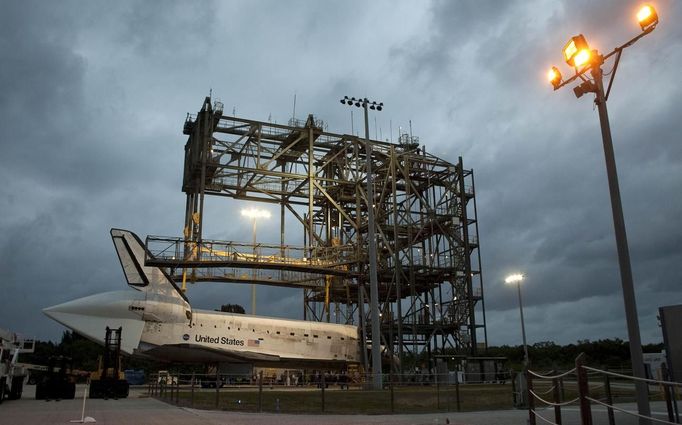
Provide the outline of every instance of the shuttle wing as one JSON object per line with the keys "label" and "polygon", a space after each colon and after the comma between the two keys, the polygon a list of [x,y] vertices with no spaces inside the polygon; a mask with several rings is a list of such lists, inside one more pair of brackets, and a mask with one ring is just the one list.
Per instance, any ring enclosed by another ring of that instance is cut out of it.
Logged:
{"label": "shuttle wing", "polygon": [[200,345],[183,343],[184,344],[167,344],[143,351],[145,355],[150,355],[156,358],[165,359],[176,361],[199,362],[232,362],[245,363],[268,362],[276,362],[280,361],[280,357],[276,355],[271,355],[249,351],[243,351],[216,349]]}

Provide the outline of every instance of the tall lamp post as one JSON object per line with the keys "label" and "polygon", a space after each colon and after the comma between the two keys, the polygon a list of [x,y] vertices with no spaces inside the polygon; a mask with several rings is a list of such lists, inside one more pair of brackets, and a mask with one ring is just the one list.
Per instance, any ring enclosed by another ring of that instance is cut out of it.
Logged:
{"label": "tall lamp post", "polygon": [[382,111],[384,103],[380,102],[371,101],[366,98],[351,98],[345,96],[340,102],[349,106],[362,107],[364,111],[366,157],[367,189],[368,231],[368,243],[370,290],[370,307],[372,338],[372,360],[373,388],[379,390],[383,388],[382,380],[381,357],[380,315],[379,314],[376,245],[376,235],[374,213],[374,195],[372,165],[372,147],[369,136],[369,128],[368,109]]}
{"label": "tall lamp post", "polygon": [[520,274],[513,274],[506,277],[505,282],[507,284],[517,284],[521,324],[523,342],[524,354],[524,362],[523,360],[524,367],[528,367],[529,362],[529,358],[526,337],[524,320],[522,302],[521,289],[520,285],[524,278],[524,275]]}
{"label": "tall lamp post", "polygon": [[[257,241],[256,237],[257,225],[257,218],[268,218],[271,216],[269,211],[252,208],[248,209],[244,209],[241,211],[241,215],[252,219],[253,223],[252,233],[254,261],[257,261]],[[252,282],[251,287],[251,314],[256,315],[256,284]],[[254,266],[252,274],[252,278],[255,282],[256,273],[256,269],[254,264]]]}
{"label": "tall lamp post", "polygon": [[[552,67],[547,76],[555,91],[579,79],[581,83],[572,89],[578,98],[587,93],[594,93],[599,115],[610,195],[625,309],[633,373],[636,378],[645,378],[644,366],[635,297],[628,245],[621,201],[613,146],[606,104],[623,50],[654,30],[658,23],[658,14],[651,5],[644,5],[636,15],[643,32],[604,56],[596,50],[591,50],[583,34],[572,37],[563,49],[564,58],[568,65],[574,68],[575,75],[564,81],[557,67]],[[636,381],[637,402],[639,414],[646,417],[650,416],[647,384],[643,381]],[[615,55],[615,60],[606,92],[604,91],[602,66],[607,59]],[[640,424],[650,424],[649,419],[640,417]],[[585,76],[589,70],[592,79]]]}

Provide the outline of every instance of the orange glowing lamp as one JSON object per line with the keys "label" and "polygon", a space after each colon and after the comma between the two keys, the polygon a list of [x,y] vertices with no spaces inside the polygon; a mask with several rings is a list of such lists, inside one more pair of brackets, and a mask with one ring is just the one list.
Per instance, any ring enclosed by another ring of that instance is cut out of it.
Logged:
{"label": "orange glowing lamp", "polygon": [[553,85],[554,89],[556,90],[561,83],[562,79],[562,75],[557,67],[553,66],[548,73],[548,78],[549,82]]}
{"label": "orange glowing lamp", "polygon": [[589,62],[591,54],[589,50],[585,49],[578,51],[573,60],[575,67],[580,67]]}
{"label": "orange glowing lamp", "polygon": [[658,23],[658,16],[656,10],[650,4],[646,4],[641,7],[636,16],[639,23],[643,31],[645,31],[650,28],[654,26]]}
{"label": "orange glowing lamp", "polygon": [[589,61],[591,55],[590,54],[589,46],[582,34],[570,38],[572,39],[564,46],[563,53],[567,64],[573,67],[579,67],[585,64]]}

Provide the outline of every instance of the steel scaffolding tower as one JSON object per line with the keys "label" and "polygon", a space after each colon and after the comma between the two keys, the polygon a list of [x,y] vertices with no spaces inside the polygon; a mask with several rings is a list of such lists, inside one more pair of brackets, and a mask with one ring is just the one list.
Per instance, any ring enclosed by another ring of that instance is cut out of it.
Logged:
{"label": "steel scaffolding tower", "polygon": [[[326,132],[322,122],[309,115],[306,121],[291,119],[287,126],[223,115],[222,104],[207,97],[197,115],[188,115],[183,128],[186,136],[183,190],[187,196],[184,238],[147,237],[147,264],[170,268],[178,279],[191,282],[206,281],[238,282],[303,288],[304,319],[360,325],[365,343],[373,340],[367,308],[368,297],[367,210],[373,207],[376,222],[381,344],[402,361],[392,363],[397,373],[427,359],[431,367],[435,355],[446,351],[475,355],[481,338],[487,343],[473,171],[464,169],[461,156],[455,165],[427,153],[417,138],[403,133],[396,144],[371,140],[371,159],[375,199],[366,198],[366,142],[363,138]],[[219,196],[280,205],[280,245],[249,244],[202,239],[205,195]],[[294,217],[303,229],[303,246],[285,244],[285,217]]]}

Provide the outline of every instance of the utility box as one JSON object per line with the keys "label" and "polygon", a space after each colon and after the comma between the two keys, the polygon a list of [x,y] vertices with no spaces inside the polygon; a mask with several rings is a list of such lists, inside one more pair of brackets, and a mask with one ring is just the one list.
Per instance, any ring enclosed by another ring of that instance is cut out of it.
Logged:
{"label": "utility box", "polygon": [[678,382],[682,382],[682,334],[680,330],[682,326],[682,305],[675,305],[673,306],[665,306],[659,308],[659,314],[668,366],[669,370],[670,380]]}

